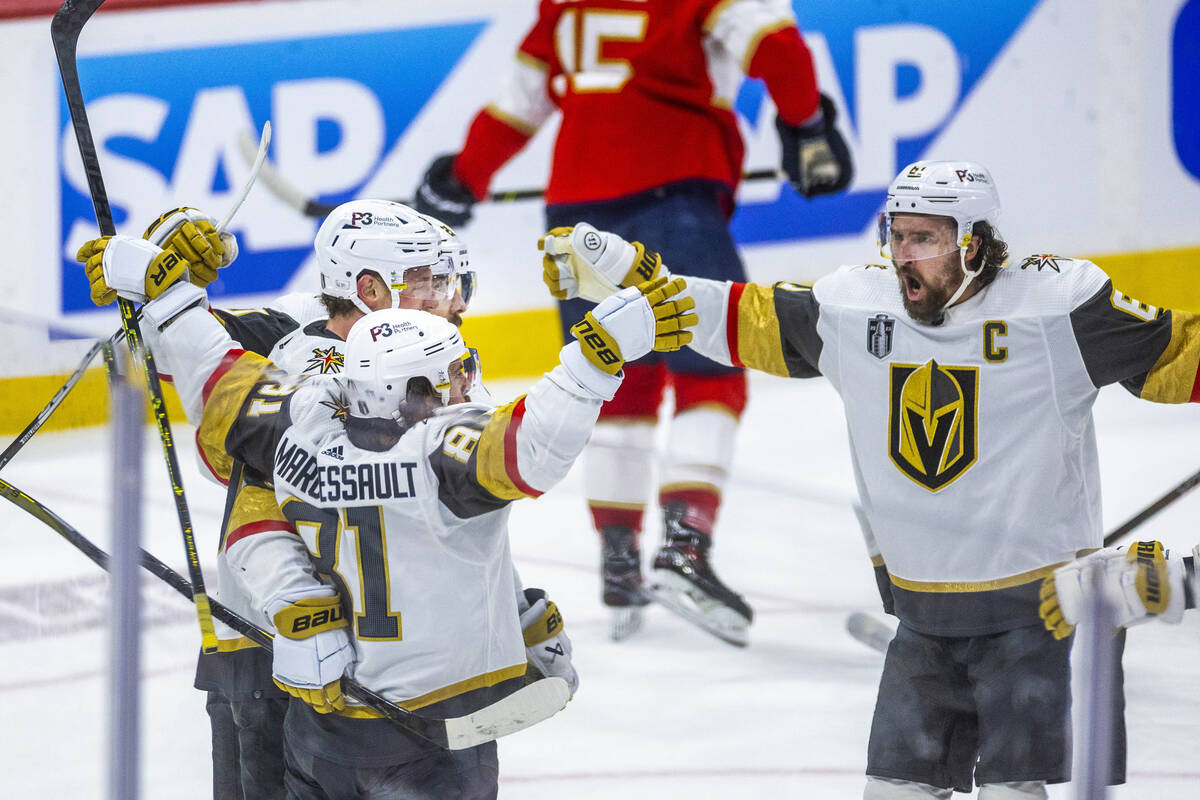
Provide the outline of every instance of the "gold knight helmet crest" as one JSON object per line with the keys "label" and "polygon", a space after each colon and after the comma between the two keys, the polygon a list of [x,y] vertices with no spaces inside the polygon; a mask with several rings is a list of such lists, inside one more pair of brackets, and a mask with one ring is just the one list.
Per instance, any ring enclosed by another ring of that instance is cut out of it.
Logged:
{"label": "gold knight helmet crest", "polygon": [[933,359],[923,364],[891,364],[891,400],[889,408],[889,455],[894,464],[908,477],[930,491],[939,491],[963,474],[977,460],[978,367],[941,366]]}

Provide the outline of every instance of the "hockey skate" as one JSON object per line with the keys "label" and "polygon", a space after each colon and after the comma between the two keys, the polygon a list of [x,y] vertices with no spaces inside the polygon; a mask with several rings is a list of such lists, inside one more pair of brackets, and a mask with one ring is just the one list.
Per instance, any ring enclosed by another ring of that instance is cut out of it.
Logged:
{"label": "hockey skate", "polygon": [[640,553],[633,530],[626,527],[610,526],[602,529],[602,601],[611,611],[610,638],[614,641],[622,641],[637,632],[641,628],[643,609],[650,601],[643,588],[643,579],[641,574]]}
{"label": "hockey skate", "polygon": [[731,644],[745,647],[748,643],[748,628],[753,619],[753,611],[742,597],[725,586],[713,571],[707,556],[711,543],[711,537],[689,527],[683,521],[684,507],[673,505],[663,509],[667,539],[654,558],[652,584],[649,591],[655,601],[706,631]]}

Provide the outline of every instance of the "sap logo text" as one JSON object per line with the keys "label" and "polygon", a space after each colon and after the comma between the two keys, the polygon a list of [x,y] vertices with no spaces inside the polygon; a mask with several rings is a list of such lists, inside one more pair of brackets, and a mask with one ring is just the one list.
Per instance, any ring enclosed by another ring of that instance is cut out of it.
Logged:
{"label": "sap logo text", "polygon": [[[396,172],[408,128],[486,26],[482,20],[353,33],[79,57],[87,110],[118,232],[138,236],[163,209],[188,204],[220,218],[248,176],[251,167],[239,148],[240,136],[258,131],[270,119],[275,132],[269,155],[276,169],[298,183],[301,191],[336,205],[360,194],[369,182]],[[230,229],[239,239],[239,270],[226,270],[208,291],[217,296],[280,291],[312,254],[314,224],[265,191],[251,191]],[[79,245],[95,236],[95,216],[65,101],[59,100],[59,241],[64,312],[92,308],[86,277],[73,260]],[[381,225],[386,214],[376,214],[369,224]]]}

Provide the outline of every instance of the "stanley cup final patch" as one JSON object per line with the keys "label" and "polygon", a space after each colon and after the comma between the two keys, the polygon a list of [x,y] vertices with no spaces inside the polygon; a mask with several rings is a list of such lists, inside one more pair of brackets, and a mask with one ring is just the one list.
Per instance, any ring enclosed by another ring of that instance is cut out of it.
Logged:
{"label": "stanley cup final patch", "polygon": [[954,481],[976,462],[977,453],[979,367],[945,366],[931,360],[922,365],[894,363],[890,365],[890,386],[888,448],[889,456],[897,468],[913,481],[932,492],[937,492]]}
{"label": "stanley cup final patch", "polygon": [[893,335],[895,320],[886,314],[881,313],[867,319],[867,351],[878,359],[882,359],[888,356],[892,350]]}

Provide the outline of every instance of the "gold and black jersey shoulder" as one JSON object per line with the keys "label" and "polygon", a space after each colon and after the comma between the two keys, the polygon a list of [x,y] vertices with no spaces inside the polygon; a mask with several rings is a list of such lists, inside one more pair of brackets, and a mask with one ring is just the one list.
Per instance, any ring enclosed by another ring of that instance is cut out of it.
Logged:
{"label": "gold and black jersey shoulder", "polygon": [[226,329],[229,335],[244,349],[267,358],[278,341],[290,333],[300,328],[299,323],[290,316],[274,308],[239,310],[213,309],[212,312]]}
{"label": "gold and black jersey shoulder", "polygon": [[543,493],[529,485],[521,475],[518,460],[518,435],[525,413],[525,395],[507,404],[493,409],[476,407],[466,409],[445,428],[441,447],[429,459],[440,483],[439,492],[441,501],[457,516],[464,518],[475,516],[500,508],[512,501],[526,497],[538,497]]}
{"label": "gold and black jersey shoulder", "polygon": [[492,409],[472,408],[462,410],[445,428],[440,446],[429,457],[429,463],[438,481],[439,500],[457,517],[464,519],[480,515],[504,507],[510,500],[495,495],[481,484],[477,474],[480,455],[479,446],[493,414]]}
{"label": "gold and black jersey shoulder", "polygon": [[816,331],[820,308],[810,285],[787,282],[780,282],[769,287],[751,283],[733,285],[730,292],[726,332],[732,364],[786,377],[804,378],[819,376],[818,364],[823,344]]}
{"label": "gold and black jersey shoulder", "polygon": [[275,368],[270,361],[256,354],[242,350],[230,350],[203,386],[203,413],[197,432],[197,443],[202,458],[218,477],[227,480],[235,459],[243,461],[249,470],[259,475],[271,475],[276,446],[291,423],[289,406],[291,398],[300,385]]}
{"label": "gold and black jersey shoulder", "polygon": [[1200,314],[1162,308],[1132,298],[1116,289],[1110,279],[1094,294],[1074,308],[1070,314],[1071,326],[1089,376],[1096,387],[1119,382],[1133,394],[1151,401],[1169,403],[1195,402],[1200,398],[1200,387],[1197,382],[1200,365]]}

